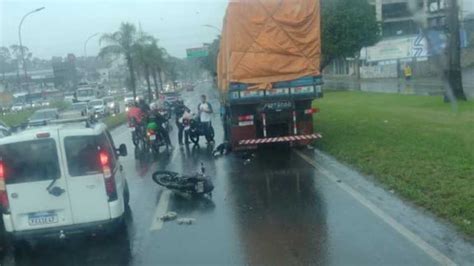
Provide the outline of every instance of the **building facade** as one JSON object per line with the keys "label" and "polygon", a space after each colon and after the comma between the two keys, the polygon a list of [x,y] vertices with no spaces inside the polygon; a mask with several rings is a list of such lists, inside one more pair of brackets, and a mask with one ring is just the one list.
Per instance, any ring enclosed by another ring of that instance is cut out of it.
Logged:
{"label": "building facade", "polygon": [[410,35],[416,34],[419,30],[420,26],[433,29],[441,29],[445,27],[446,23],[446,14],[447,0],[368,0],[374,7],[377,19],[381,24],[382,36],[385,38],[397,36]]}

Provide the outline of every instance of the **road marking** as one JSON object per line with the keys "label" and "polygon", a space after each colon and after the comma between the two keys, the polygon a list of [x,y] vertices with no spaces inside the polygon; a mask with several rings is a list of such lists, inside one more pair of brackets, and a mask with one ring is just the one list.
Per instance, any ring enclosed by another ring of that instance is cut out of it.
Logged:
{"label": "road marking", "polygon": [[178,148],[174,148],[176,149],[173,149],[172,154],[171,161],[175,161],[175,160],[177,156],[180,152],[179,153]]}
{"label": "road marking", "polygon": [[414,233],[412,232],[394,219],[368,200],[361,194],[342,182],[337,182],[339,179],[333,174],[321,166],[317,164],[314,160],[300,151],[294,150],[295,153],[312,166],[317,169],[331,181],[335,183],[340,188],[349,194],[361,204],[403,236],[425,252],[427,254],[442,265],[457,265],[453,261],[435,248],[430,245]]}
{"label": "road marking", "polygon": [[151,221],[150,231],[160,230],[163,226],[163,222],[160,218],[167,212],[171,193],[169,190],[166,190],[162,192],[161,196],[154,214],[152,222]]}

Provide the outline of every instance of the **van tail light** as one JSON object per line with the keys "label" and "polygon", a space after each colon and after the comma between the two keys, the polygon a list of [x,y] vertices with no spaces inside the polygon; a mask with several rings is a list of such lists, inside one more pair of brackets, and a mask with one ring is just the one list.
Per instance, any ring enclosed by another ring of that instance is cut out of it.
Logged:
{"label": "van tail light", "polygon": [[118,200],[117,199],[117,193],[114,174],[111,168],[110,167],[110,160],[109,156],[106,152],[102,151],[99,154],[99,158],[104,178],[105,186],[109,202],[110,201]]}
{"label": "van tail light", "polygon": [[9,202],[7,193],[6,188],[5,170],[3,161],[0,161],[0,202],[1,208],[3,213],[9,213]]}

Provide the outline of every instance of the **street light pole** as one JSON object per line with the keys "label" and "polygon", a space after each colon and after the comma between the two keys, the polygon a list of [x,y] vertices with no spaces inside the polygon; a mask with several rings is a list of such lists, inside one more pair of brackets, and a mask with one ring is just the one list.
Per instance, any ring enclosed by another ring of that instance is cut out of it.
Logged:
{"label": "street light pole", "polygon": [[27,16],[29,16],[29,15],[40,11],[44,9],[45,9],[45,7],[41,7],[31,11],[25,14],[22,18],[19,25],[18,32],[19,42],[20,46],[20,50],[22,58],[22,62],[23,66],[27,90],[29,91],[28,80],[27,73],[27,69],[26,62],[24,54],[24,48],[22,42],[21,28],[23,23]]}
{"label": "street light pole", "polygon": [[221,29],[220,29],[217,27],[212,25],[206,24],[201,26],[209,28],[216,30],[218,33],[219,34],[221,34]]}
{"label": "street light pole", "polygon": [[90,40],[91,39],[96,36],[100,34],[101,33],[95,33],[93,34],[87,38],[85,42],[84,43],[84,57],[87,57],[87,45]]}

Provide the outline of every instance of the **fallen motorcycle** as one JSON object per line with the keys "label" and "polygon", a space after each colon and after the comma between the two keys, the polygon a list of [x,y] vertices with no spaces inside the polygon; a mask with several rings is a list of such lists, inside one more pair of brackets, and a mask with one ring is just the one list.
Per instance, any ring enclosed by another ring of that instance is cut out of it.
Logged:
{"label": "fallen motorcycle", "polygon": [[152,176],[153,181],[159,185],[178,193],[184,193],[193,196],[199,196],[208,195],[212,198],[212,192],[214,188],[212,181],[205,176],[204,171],[204,167],[202,167],[201,172],[196,174],[192,176],[181,175],[178,173],[170,171],[158,171],[153,173]]}

